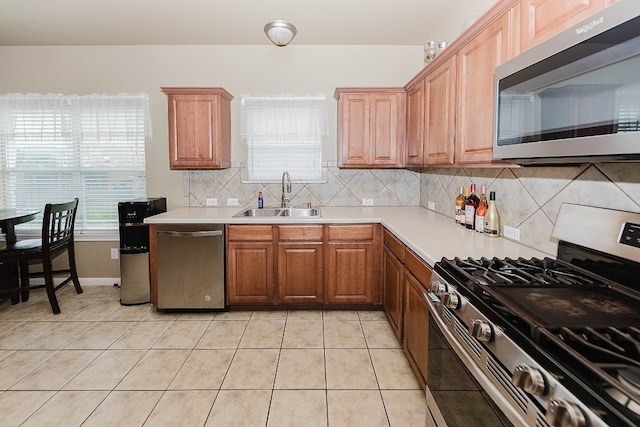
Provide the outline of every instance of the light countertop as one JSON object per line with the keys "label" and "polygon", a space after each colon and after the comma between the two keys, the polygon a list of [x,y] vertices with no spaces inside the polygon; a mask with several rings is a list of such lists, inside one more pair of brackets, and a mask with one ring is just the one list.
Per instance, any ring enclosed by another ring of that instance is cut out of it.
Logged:
{"label": "light countertop", "polygon": [[235,224],[298,224],[331,223],[335,224],[346,223],[380,223],[401,240],[409,248],[431,266],[442,258],[465,258],[496,257],[525,258],[551,256],[555,255],[542,252],[504,238],[490,238],[456,224],[453,219],[421,207],[321,207],[322,218],[234,218],[232,217],[245,207],[185,207],[147,218],[143,222],[150,224],[210,224],[214,223]]}

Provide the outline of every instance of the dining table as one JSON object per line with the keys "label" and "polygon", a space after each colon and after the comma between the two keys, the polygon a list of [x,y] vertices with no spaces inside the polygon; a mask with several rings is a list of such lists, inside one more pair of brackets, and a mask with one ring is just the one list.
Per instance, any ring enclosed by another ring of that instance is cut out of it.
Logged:
{"label": "dining table", "polygon": [[0,209],[0,228],[5,237],[5,241],[7,245],[14,243],[17,241],[15,230],[16,225],[34,220],[40,211],[36,209],[20,209],[7,208],[3,209]]}
{"label": "dining table", "polygon": [[[40,211],[36,209],[23,209],[5,208],[0,210],[0,228],[5,238],[6,246],[16,243],[17,239],[15,232],[15,226],[24,223],[34,220]],[[16,263],[5,263],[0,265],[0,288],[5,289],[19,288],[19,271]],[[11,296],[12,304],[18,304],[20,295],[17,293]]]}

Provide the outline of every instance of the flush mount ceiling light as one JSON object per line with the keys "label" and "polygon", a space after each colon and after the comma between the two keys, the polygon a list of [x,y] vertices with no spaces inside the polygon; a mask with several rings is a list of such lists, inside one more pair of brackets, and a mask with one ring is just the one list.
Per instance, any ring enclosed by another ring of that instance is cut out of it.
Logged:
{"label": "flush mount ceiling light", "polygon": [[265,25],[264,30],[266,34],[273,44],[277,46],[282,47],[288,45],[295,36],[297,32],[296,27],[292,24],[288,22],[281,20],[275,20]]}

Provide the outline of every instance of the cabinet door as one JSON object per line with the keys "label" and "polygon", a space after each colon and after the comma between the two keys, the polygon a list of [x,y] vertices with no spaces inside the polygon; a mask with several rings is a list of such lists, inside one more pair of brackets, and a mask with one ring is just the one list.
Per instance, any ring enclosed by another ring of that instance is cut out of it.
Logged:
{"label": "cabinet door", "polygon": [[424,81],[421,82],[407,90],[407,122],[406,155],[405,164],[408,166],[423,166],[425,161],[424,152],[424,128],[425,124],[424,111],[425,106],[424,93]]}
{"label": "cabinet door", "polygon": [[456,70],[455,63],[456,57],[454,56],[440,66],[426,77],[424,94],[425,110],[425,164],[430,165],[449,165],[454,163],[454,140],[456,97],[455,85],[456,81]]}
{"label": "cabinet door", "polygon": [[229,304],[272,304],[274,300],[274,273],[273,242],[229,242],[227,246],[227,298]]}
{"label": "cabinet door", "polygon": [[456,126],[455,159],[458,164],[489,164],[493,162],[492,155],[494,115],[494,74],[496,66],[506,61],[513,55],[515,48],[509,40],[509,30],[512,13],[507,13],[481,32],[473,39],[461,48],[458,54],[458,108],[456,112]]}
{"label": "cabinet door", "polygon": [[221,88],[161,88],[168,97],[169,153],[170,169],[217,169],[230,167],[230,146],[231,142],[230,121],[230,103],[233,98],[227,91]]}
{"label": "cabinet door", "polygon": [[423,299],[423,293],[425,290],[414,276],[410,272],[406,271],[404,280],[405,286],[404,339],[404,352],[418,379],[422,386],[425,387],[427,380],[428,356],[428,336],[429,314],[427,303]]}
{"label": "cabinet door", "polygon": [[291,242],[282,243],[278,243],[278,279],[277,286],[278,302],[286,304],[296,304],[323,303],[323,298],[323,243]]}
{"label": "cabinet door", "polygon": [[319,304],[323,302],[323,246],[324,226],[319,224],[311,225],[279,225],[278,230],[277,278],[276,294],[278,302],[284,304],[309,304],[314,303]]}
{"label": "cabinet door", "polygon": [[608,6],[616,2],[616,0],[522,0],[521,43],[522,50],[525,50],[551,37],[589,17]]}
{"label": "cabinet door", "polygon": [[369,145],[370,137],[369,111],[371,98],[369,94],[342,94],[339,101],[339,166],[365,166],[370,164],[370,149]]}
{"label": "cabinet door", "polygon": [[374,303],[373,288],[373,243],[359,242],[361,243],[328,243],[328,262],[327,303]]}
{"label": "cabinet door", "polygon": [[403,293],[404,267],[402,263],[386,245],[383,250],[383,306],[388,319],[400,342],[402,341],[403,333],[403,301],[404,297]]}
{"label": "cabinet door", "polygon": [[[371,96],[370,106],[371,110],[370,115],[370,163],[375,166],[388,166],[399,167],[403,166],[404,160],[403,150],[405,121],[404,123],[404,97],[396,94],[375,94]],[[402,108],[402,114],[399,113]]]}

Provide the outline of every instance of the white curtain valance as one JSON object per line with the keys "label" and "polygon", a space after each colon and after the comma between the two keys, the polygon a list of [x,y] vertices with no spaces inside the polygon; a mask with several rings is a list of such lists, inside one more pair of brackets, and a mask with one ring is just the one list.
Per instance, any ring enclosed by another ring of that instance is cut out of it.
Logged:
{"label": "white curtain valance", "polygon": [[[45,132],[68,133],[80,131],[88,137],[96,137],[108,132],[112,137],[125,136],[131,134],[139,134],[139,127],[142,123],[145,138],[151,138],[152,133],[149,109],[148,95],[143,93],[134,94],[122,93],[114,95],[100,94],[82,95],[44,94],[23,94],[11,93],[0,96],[0,113],[22,111],[28,111],[31,116],[39,114],[46,116],[54,115],[59,116],[53,121],[57,124],[55,129],[34,129],[33,132]],[[0,131],[6,136],[10,136],[15,126],[11,123],[0,123]],[[80,129],[71,129],[71,123],[83,123]],[[81,117],[80,121],[67,119],[73,117]],[[9,114],[0,114],[0,117],[9,117]],[[100,127],[95,125],[101,123]]]}
{"label": "white curtain valance", "polygon": [[283,95],[261,96],[253,96],[243,95],[241,98],[242,126],[241,136],[250,139],[273,139],[296,141],[294,140],[322,139],[328,135],[326,95],[300,96]]}

